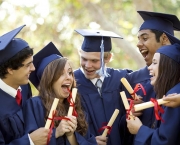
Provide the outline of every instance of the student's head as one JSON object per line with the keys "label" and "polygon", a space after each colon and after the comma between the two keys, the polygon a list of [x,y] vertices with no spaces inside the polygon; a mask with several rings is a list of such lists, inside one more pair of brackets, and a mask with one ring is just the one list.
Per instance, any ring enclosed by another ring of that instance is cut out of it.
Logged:
{"label": "student's head", "polygon": [[[31,74],[30,79],[31,81],[39,91],[39,95],[42,101],[45,108],[46,108],[46,112],[45,119],[48,117],[54,98],[58,98],[59,99],[59,103],[57,107],[57,116],[66,116],[68,111],[69,105],[69,103],[67,99],[68,98],[70,94],[69,90],[72,91],[72,88],[77,86],[76,85],[75,80],[72,68],[69,60],[61,55],[61,54],[57,49],[52,42],[47,45],[40,51],[34,56],[34,65],[35,65],[37,69]],[[77,130],[80,134],[85,135],[87,128],[87,124],[85,120],[85,118],[81,105],[81,103],[79,95],[77,95],[75,104],[75,108],[78,114],[78,116],[77,120],[79,125],[77,126]],[[60,122],[58,120],[55,124],[56,128]]]}
{"label": "student's head", "polygon": [[168,39],[166,35],[166,34],[163,33],[164,30],[168,32],[173,35],[174,35],[174,30],[180,30],[180,23],[178,19],[175,15],[167,14],[153,12],[141,11],[137,11],[144,20],[143,24],[141,25],[138,33],[138,37],[139,41],[138,40],[137,47],[138,47],[140,52],[144,58],[145,62],[146,60],[146,65],[148,66],[152,63],[152,59],[154,54],[158,48],[165,45],[169,45],[171,44]]}
{"label": "student's head", "polygon": [[83,29],[81,30],[74,30],[77,32],[83,36],[84,36],[84,40],[82,44],[81,49],[79,52],[80,58],[80,64],[84,72],[84,74],[87,79],[91,79],[98,78],[101,76],[103,76],[107,77],[108,75],[108,74],[105,67],[107,63],[111,60],[112,56],[111,52],[110,52],[112,48],[111,41],[111,37],[117,38],[121,38],[120,36],[114,33],[109,31],[95,30],[89,30]]}
{"label": "student's head", "polygon": [[148,68],[150,72],[151,78],[151,83],[154,87],[156,94],[158,98],[162,98],[162,96],[166,94],[168,90],[169,90],[179,82],[180,82],[180,44],[174,43],[176,44],[165,46],[160,47],[156,52],[153,58],[152,63]]}
{"label": "student's head", "polygon": [[16,89],[21,85],[27,84],[28,82],[30,73],[35,70],[33,63],[33,51],[29,46],[27,42],[19,38],[14,38],[24,26],[22,26],[18,28],[8,33],[7,33],[0,37],[1,44],[0,45],[0,78],[4,80],[7,84]]}

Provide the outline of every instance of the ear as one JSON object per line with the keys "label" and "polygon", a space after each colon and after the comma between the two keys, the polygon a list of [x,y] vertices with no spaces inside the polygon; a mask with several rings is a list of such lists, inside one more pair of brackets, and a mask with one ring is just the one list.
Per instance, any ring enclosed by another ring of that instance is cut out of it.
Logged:
{"label": "ear", "polygon": [[105,64],[110,62],[110,61],[112,57],[112,53],[108,53],[108,55],[105,59],[104,57],[104,62]]}
{"label": "ear", "polygon": [[171,45],[171,44],[166,34],[164,32],[161,37],[162,43],[162,45]]}
{"label": "ear", "polygon": [[13,69],[11,68],[7,68],[7,72],[12,75],[13,73]]}

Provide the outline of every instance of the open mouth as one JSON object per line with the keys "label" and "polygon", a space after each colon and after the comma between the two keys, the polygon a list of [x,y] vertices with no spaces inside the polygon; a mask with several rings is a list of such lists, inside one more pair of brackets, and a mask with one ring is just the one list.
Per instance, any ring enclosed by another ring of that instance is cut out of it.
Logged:
{"label": "open mouth", "polygon": [[66,92],[69,92],[70,88],[70,84],[64,84],[60,87]]}
{"label": "open mouth", "polygon": [[140,52],[144,58],[146,58],[149,52],[148,50],[140,50]]}

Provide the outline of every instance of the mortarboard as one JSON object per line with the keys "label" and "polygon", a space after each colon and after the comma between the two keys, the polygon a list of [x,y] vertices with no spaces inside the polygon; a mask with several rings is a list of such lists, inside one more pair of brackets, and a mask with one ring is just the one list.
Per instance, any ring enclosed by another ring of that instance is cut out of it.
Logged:
{"label": "mortarboard", "polygon": [[76,29],[75,31],[81,35],[84,36],[84,40],[82,44],[81,49],[86,52],[101,52],[101,67],[99,71],[98,72],[100,76],[105,76],[106,78],[109,74],[108,75],[104,66],[104,52],[108,52],[111,51],[112,47],[111,42],[111,38],[118,38],[122,39],[122,37],[113,32],[109,31],[98,30],[82,29]]}
{"label": "mortarboard", "polygon": [[162,13],[153,12],[145,11],[137,11],[143,19],[144,21],[139,30],[139,31],[145,29],[152,29],[157,30],[163,32],[163,30],[164,30],[173,35],[174,35],[174,30],[180,31],[180,22],[179,20],[175,15]]}
{"label": "mortarboard", "polygon": [[163,54],[172,59],[178,63],[180,64],[180,41],[179,39],[179,43],[175,43],[171,45],[166,45],[159,48],[156,52],[157,53]]}
{"label": "mortarboard", "polygon": [[45,68],[48,64],[54,60],[58,59],[64,56],[62,56],[62,55],[52,42],[51,42],[44,47],[44,48],[34,55],[33,59],[33,63],[36,69],[35,71],[31,72],[31,73],[29,78],[32,84],[37,88],[39,85],[41,78],[42,75]]}
{"label": "mortarboard", "polygon": [[0,37],[0,65],[2,64],[11,58],[18,53],[18,52],[27,47],[29,47],[28,43],[25,41],[19,38],[14,38],[22,29],[25,25],[24,25],[22,26],[21,26],[1,36]]}

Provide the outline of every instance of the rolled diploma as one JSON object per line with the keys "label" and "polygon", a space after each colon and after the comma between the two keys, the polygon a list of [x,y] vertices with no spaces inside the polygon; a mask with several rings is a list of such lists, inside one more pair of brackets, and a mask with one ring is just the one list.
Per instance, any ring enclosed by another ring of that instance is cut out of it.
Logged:
{"label": "rolled diploma", "polygon": [[[124,78],[121,78],[121,81],[130,94],[132,94],[134,91],[132,87],[130,85],[126,78],[122,77]],[[133,97],[134,100],[135,98],[139,99],[136,93],[135,92],[135,97],[134,99],[134,95],[130,95]]]}
{"label": "rolled diploma", "polygon": [[[50,112],[48,118],[52,118],[53,116],[53,111],[55,111],[57,107],[59,100],[60,99],[54,98],[53,104],[52,104]],[[46,129],[49,129],[52,121],[53,120],[47,119],[45,126]]]}
{"label": "rolled diploma", "polygon": [[[72,98],[74,103],[75,103],[77,91],[77,88],[73,88],[72,91]],[[66,116],[71,116],[73,112],[73,106],[70,106],[68,111],[68,115]]]}
{"label": "rolled diploma", "polygon": [[[148,102],[143,103],[135,105],[134,106],[134,110],[137,111],[143,110],[149,108],[153,107],[154,105],[154,103],[150,101]],[[158,99],[157,101],[159,105],[161,105],[169,102],[170,101],[165,101],[162,99]]]}
{"label": "rolled diploma", "polygon": [[[107,125],[108,126],[110,126],[111,127],[114,122],[116,118],[119,113],[119,110],[117,109],[116,108],[111,118],[110,119],[110,120]],[[108,132],[108,129],[106,128],[103,133],[102,136],[106,137]]]}
{"label": "rolled diploma", "polygon": [[[121,97],[125,108],[127,110],[130,108],[127,98],[124,91],[120,92]],[[133,116],[131,110],[130,112],[130,117],[129,115],[130,119],[133,119]]]}

